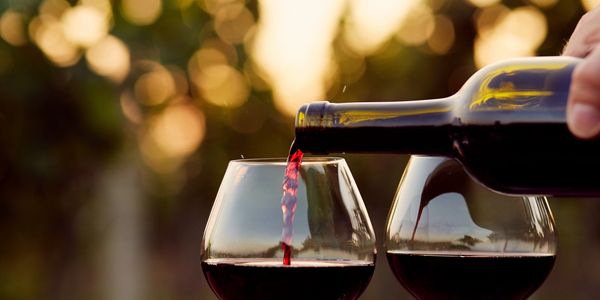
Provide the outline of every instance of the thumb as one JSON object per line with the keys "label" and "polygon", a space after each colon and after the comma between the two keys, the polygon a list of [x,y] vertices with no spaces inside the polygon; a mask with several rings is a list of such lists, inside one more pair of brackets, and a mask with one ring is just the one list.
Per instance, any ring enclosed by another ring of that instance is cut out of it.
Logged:
{"label": "thumb", "polygon": [[575,136],[584,139],[592,138],[600,134],[600,46],[594,49],[585,59],[576,66],[573,72],[568,101],[567,110],[567,123],[570,130]]}

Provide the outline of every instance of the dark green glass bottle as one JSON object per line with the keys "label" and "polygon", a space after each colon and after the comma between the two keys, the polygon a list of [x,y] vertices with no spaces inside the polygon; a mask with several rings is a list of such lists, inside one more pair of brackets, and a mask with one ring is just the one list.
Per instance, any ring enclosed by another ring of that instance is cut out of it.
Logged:
{"label": "dark green glass bottle", "polygon": [[473,177],[492,189],[503,193],[516,194],[568,196],[600,195],[600,139],[581,140],[572,135],[566,126],[566,107],[572,72],[579,59],[568,57],[534,57],[508,60],[485,67],[474,74],[457,94],[447,98],[415,101],[348,103],[338,104],[318,102],[303,105],[296,115],[296,139],[294,147],[310,153],[361,152],[377,152],[449,156],[457,159]]}

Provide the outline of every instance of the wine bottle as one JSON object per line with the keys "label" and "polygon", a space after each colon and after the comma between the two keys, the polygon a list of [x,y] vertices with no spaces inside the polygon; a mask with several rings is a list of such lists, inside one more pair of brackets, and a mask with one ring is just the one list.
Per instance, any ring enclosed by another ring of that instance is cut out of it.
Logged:
{"label": "wine bottle", "polygon": [[512,59],[484,67],[474,74],[455,95],[440,99],[388,102],[361,102],[336,104],[325,102],[310,103],[301,107],[297,113],[295,127],[295,147],[309,153],[372,152],[436,155],[456,158],[474,178],[490,188],[499,192],[511,194],[567,196],[600,196],[600,139],[582,140],[571,134],[566,125],[566,106],[573,69],[580,60],[572,57],[533,57]]}

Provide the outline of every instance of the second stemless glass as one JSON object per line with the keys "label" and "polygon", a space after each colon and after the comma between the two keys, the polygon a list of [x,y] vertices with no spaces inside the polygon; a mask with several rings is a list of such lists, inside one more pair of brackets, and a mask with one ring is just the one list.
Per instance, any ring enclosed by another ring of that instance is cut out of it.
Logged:
{"label": "second stemless glass", "polygon": [[418,299],[525,299],[541,285],[553,267],[556,250],[556,235],[553,217],[545,197],[523,197],[502,195],[491,191],[473,180],[463,169],[461,165],[452,159],[437,157],[412,156],[403,176],[388,218],[386,247],[388,261],[400,283]]}
{"label": "second stemless glass", "polygon": [[203,237],[201,258],[204,275],[216,295],[222,299],[356,299],[364,291],[373,273],[375,261],[375,236],[360,194],[345,161],[340,158],[306,158],[300,167],[293,233],[291,265],[283,265],[283,253],[280,243],[282,235],[282,209],[281,205],[282,181],[286,164],[285,159],[238,160],[230,162],[213,206]]}

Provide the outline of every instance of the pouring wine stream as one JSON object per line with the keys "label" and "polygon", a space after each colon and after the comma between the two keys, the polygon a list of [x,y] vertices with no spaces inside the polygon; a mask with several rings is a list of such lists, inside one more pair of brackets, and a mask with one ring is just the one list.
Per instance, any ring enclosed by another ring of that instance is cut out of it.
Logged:
{"label": "pouring wine stream", "polygon": [[282,186],[283,192],[281,200],[281,206],[283,218],[282,238],[281,245],[284,253],[283,264],[286,265],[291,265],[292,244],[293,234],[293,225],[295,212],[297,205],[298,177],[300,168],[304,154],[301,150],[296,148],[295,142],[292,144],[288,158]]}

